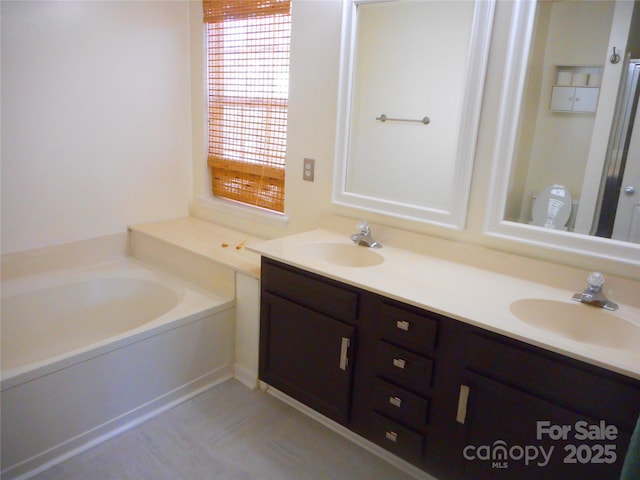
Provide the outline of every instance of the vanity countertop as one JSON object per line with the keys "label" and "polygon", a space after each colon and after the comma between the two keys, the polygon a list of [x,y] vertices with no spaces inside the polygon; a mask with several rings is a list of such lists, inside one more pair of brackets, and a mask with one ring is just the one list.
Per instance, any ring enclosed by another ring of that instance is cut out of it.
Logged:
{"label": "vanity countertop", "polygon": [[576,312],[578,316],[594,307],[572,301],[571,296],[585,287],[589,272],[467,244],[428,237],[407,232],[398,238],[388,229],[373,227],[373,237],[384,245],[374,252],[385,258],[383,262],[372,266],[350,267],[333,264],[309,254],[308,245],[323,242],[343,244],[355,248],[368,248],[353,245],[347,232],[324,228],[249,245],[248,249],[267,257],[358,287],[522,341],[635,378],[640,378],[640,282],[607,276],[605,292],[609,299],[620,304],[619,310],[612,312],[598,310],[597,314],[616,316],[638,327],[631,327],[631,338],[625,338],[626,348],[614,348],[591,343],[582,342],[562,334],[528,324],[512,313],[512,303],[529,299],[540,299],[561,307],[563,311]]}

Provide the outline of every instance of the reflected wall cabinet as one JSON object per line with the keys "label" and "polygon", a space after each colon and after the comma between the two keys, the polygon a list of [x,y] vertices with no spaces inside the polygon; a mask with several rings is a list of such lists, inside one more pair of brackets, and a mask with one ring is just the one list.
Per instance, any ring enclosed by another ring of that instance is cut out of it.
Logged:
{"label": "reflected wall cabinet", "polygon": [[591,113],[596,113],[599,91],[599,87],[584,87],[562,86],[556,86],[552,87],[551,105],[550,109],[555,112]]}
{"label": "reflected wall cabinet", "polygon": [[593,66],[559,66],[555,66],[555,80],[551,90],[550,110],[553,112],[572,113],[596,113],[600,89],[600,85],[603,71],[603,67]]}

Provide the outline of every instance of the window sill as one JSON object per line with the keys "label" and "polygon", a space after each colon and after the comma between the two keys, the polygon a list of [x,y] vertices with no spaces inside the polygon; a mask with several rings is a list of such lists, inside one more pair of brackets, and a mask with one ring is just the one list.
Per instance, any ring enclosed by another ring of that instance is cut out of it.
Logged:
{"label": "window sill", "polygon": [[290,218],[287,215],[269,211],[261,208],[242,204],[238,202],[210,196],[199,196],[192,199],[190,206],[190,211],[193,216],[202,218],[213,222],[217,221],[216,214],[221,214],[230,215],[237,219],[245,220],[283,229],[287,227]]}

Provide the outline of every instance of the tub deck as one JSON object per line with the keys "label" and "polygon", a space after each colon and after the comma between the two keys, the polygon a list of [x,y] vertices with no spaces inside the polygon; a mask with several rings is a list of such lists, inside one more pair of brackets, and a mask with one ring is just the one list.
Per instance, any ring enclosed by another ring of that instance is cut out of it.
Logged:
{"label": "tub deck", "polygon": [[130,259],[124,259],[95,266],[17,278],[2,282],[2,390],[46,373],[106,352],[232,307],[234,303],[233,297],[222,293],[214,294],[199,289],[174,277]]}

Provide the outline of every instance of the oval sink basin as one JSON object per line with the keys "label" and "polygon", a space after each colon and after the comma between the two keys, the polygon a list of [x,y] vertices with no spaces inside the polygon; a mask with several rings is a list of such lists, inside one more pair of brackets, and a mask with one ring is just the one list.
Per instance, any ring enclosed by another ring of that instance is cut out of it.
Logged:
{"label": "oval sink basin", "polygon": [[303,245],[300,250],[304,255],[312,257],[316,260],[333,265],[347,267],[369,267],[377,265],[384,261],[384,257],[373,250],[369,248],[361,246],[328,242],[320,242]]}
{"label": "oval sink basin", "polygon": [[637,349],[640,344],[640,327],[622,318],[618,317],[615,313],[596,307],[576,302],[572,303],[551,300],[537,299],[524,299],[513,302],[510,306],[511,312],[522,321],[537,328],[553,332],[571,340],[609,348],[628,349]]}

